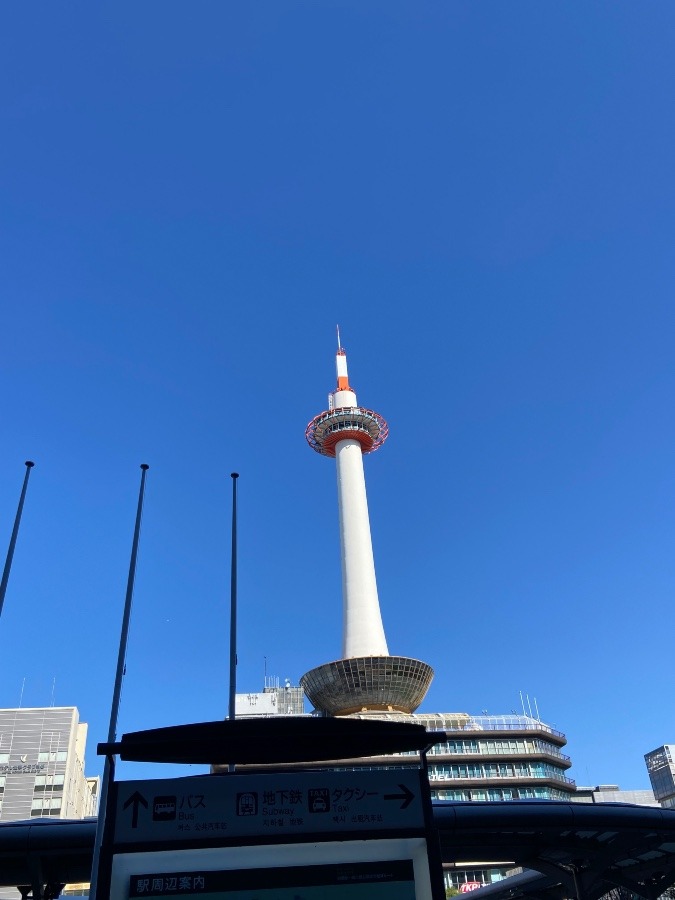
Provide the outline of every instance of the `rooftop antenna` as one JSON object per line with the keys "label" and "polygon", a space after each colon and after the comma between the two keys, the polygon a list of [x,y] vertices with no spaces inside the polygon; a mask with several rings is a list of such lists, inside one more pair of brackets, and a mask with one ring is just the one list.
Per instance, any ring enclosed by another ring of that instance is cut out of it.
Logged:
{"label": "rooftop antenna", "polygon": [[55,685],[56,679],[54,675],[53,680],[52,686],[51,703],[51,707],[53,708],[55,704]]}
{"label": "rooftop antenna", "polygon": [[526,716],[525,705],[524,706],[523,693],[521,689],[519,692],[521,703],[522,709],[522,713],[524,717]]}
{"label": "rooftop antenna", "polygon": [[25,686],[26,678],[24,675],[23,679],[20,694],[19,704],[19,708],[22,708],[22,703]]}
{"label": "rooftop antenna", "polygon": [[540,723],[542,721],[541,720],[538,708],[537,701],[536,697],[533,698],[537,719]]}
{"label": "rooftop antenna", "polygon": [[25,462],[26,470],[23,483],[14,524],[1,581],[0,582],[0,615],[1,615],[11,568],[18,533],[31,469],[35,466],[34,462],[29,460]]}
{"label": "rooftop antenna", "polygon": [[341,351],[342,349],[340,335],[339,325],[340,324],[336,325],[338,351]]}

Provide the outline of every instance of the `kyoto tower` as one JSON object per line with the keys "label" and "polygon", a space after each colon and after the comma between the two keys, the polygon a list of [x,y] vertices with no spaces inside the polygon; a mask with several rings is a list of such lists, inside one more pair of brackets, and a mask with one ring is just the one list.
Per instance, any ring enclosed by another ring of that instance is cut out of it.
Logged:
{"label": "kyoto tower", "polygon": [[307,426],[306,437],[309,444],[318,454],[336,459],[343,598],[343,631],[342,658],[310,670],[300,680],[306,694],[317,710],[330,715],[343,715],[368,710],[389,710],[411,714],[423,700],[433,677],[433,670],[425,663],[411,658],[389,655],[379,604],[364,476],[363,456],[380,448],[388,436],[388,425],[378,413],[358,406],[355,392],[349,384],[346,354],[341,344],[338,329],[338,348],[336,356],[337,387],[329,396],[329,408],[315,417]]}

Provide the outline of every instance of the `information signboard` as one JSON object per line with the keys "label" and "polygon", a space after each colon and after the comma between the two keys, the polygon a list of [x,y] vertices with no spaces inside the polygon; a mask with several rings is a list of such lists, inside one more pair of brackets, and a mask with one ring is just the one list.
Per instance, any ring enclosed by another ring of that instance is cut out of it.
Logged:
{"label": "information signboard", "polygon": [[410,768],[375,771],[304,772],[257,775],[198,776],[191,778],[116,783],[114,844],[159,842],[164,845],[208,838],[260,837],[264,839],[309,833],[365,832],[424,828],[424,814],[419,770]]}
{"label": "information signboard", "polygon": [[140,897],[227,900],[378,900],[431,900],[438,895],[432,888],[426,840],[428,785],[420,768],[388,768],[380,770],[309,770],[248,775],[230,774],[112,783],[109,797],[98,882],[109,900],[136,900]]}

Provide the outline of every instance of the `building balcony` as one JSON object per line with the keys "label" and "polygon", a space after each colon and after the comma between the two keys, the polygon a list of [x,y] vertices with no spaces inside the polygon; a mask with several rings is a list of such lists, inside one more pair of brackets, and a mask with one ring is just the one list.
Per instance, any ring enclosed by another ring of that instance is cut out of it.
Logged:
{"label": "building balcony", "polygon": [[[566,738],[563,733],[536,719],[525,716],[515,715],[511,716],[472,716],[456,730],[463,735],[468,731],[484,731],[497,732],[501,731],[509,733],[518,732],[523,732],[527,733],[536,732],[544,733],[562,745],[566,744]],[[455,731],[446,727],[447,731]]]}
{"label": "building balcony", "polygon": [[510,785],[514,786],[547,783],[558,786],[562,784],[569,786],[569,791],[576,790],[576,781],[560,773],[516,775],[451,776],[434,772],[429,770],[429,781],[435,788],[444,787],[479,787],[503,785]]}
{"label": "building balcony", "polygon": [[429,763],[462,763],[488,760],[495,763],[504,762],[511,763],[516,759],[526,758],[533,761],[552,761],[566,769],[570,768],[572,764],[571,758],[567,755],[562,753],[553,747],[518,750],[492,750],[488,749],[455,751],[450,749],[445,749],[445,745],[439,745],[428,752]]}

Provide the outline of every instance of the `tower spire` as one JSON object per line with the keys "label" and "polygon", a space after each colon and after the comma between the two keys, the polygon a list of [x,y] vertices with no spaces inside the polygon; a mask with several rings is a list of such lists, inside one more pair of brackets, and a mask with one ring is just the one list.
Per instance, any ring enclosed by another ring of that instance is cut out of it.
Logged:
{"label": "tower spire", "polygon": [[[356,407],[356,397],[352,389],[349,385],[346,350],[340,345],[339,332],[339,325],[338,328],[338,349],[336,355],[336,367],[337,387],[334,393],[334,406],[345,406]],[[352,396],[347,396],[348,392]]]}
{"label": "tower spire", "polygon": [[388,436],[388,424],[377,412],[358,406],[355,392],[349,384],[346,355],[337,327],[338,347],[336,355],[337,388],[329,397],[329,409],[316,416],[307,426],[306,437],[311,447],[320,454],[336,459],[342,573],[343,615],[342,659],[310,671],[300,680],[309,698],[319,709],[336,715],[364,708],[390,708],[410,712],[421,702],[433,676],[431,668],[422,662],[401,657],[390,657],[382,621],[377,588],[362,456],[380,448]]}

